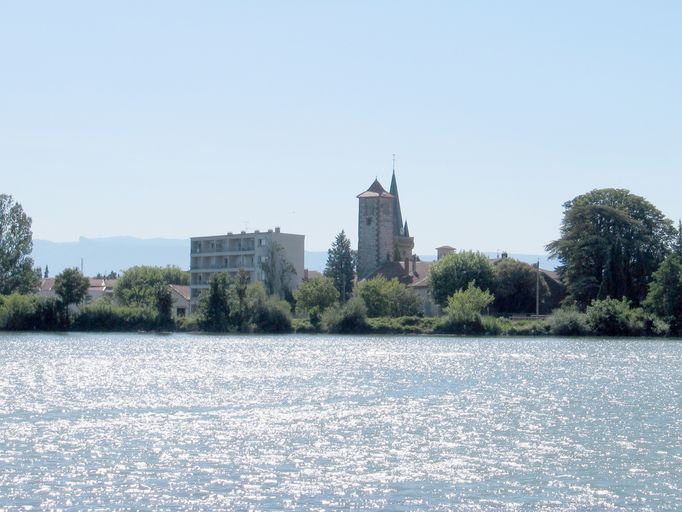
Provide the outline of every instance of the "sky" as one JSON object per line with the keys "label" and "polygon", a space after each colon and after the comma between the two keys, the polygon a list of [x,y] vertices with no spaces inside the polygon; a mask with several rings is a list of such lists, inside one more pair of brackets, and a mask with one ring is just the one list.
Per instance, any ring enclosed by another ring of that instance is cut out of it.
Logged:
{"label": "sky", "polygon": [[389,188],[394,153],[402,209],[419,254],[431,254],[444,243],[459,249],[541,254],[546,244],[558,237],[564,202],[595,188],[626,188],[646,198],[674,221],[681,217],[682,163],[682,3],[675,1],[475,2],[453,1],[190,1],[42,2],[0,2],[0,193],[11,194],[32,218],[34,238],[56,241],[125,235],[147,238],[183,238],[281,226],[282,231],[306,234],[306,250],[326,250],[341,229],[357,244],[357,197],[377,178]]}

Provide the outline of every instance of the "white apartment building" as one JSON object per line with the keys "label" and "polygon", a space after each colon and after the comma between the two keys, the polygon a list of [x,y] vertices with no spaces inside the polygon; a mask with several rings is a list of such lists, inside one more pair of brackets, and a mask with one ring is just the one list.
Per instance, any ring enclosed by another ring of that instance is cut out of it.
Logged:
{"label": "white apartment building", "polygon": [[229,232],[225,235],[195,237],[191,237],[190,283],[192,304],[203,290],[208,289],[210,280],[212,275],[219,272],[235,274],[242,270],[247,271],[251,282],[262,282],[264,278],[261,263],[267,256],[268,247],[271,242],[279,244],[283,249],[283,257],[292,264],[296,273],[291,280],[291,289],[295,290],[301,282],[304,275],[304,235],[282,233],[279,227],[265,232],[255,231],[251,233],[242,232],[237,235]]}

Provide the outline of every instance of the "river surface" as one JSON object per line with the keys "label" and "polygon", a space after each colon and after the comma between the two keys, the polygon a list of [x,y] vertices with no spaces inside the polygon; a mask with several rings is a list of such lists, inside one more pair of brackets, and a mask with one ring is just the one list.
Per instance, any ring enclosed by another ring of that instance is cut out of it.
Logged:
{"label": "river surface", "polygon": [[4,334],[0,334],[0,509],[345,510],[682,510],[682,342],[673,340],[389,337],[144,335],[130,334]]}

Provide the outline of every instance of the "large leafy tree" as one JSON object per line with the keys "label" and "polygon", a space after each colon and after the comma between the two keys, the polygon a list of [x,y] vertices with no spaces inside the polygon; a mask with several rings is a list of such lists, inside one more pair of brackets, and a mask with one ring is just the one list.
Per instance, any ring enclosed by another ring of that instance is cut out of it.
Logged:
{"label": "large leafy tree", "polygon": [[331,306],[338,303],[340,295],[334,284],[333,279],[326,277],[318,277],[302,283],[296,291],[294,295],[296,300],[296,307],[298,312],[303,313],[322,312]]}
{"label": "large leafy tree", "polygon": [[672,247],[673,251],[677,256],[682,257],[682,220],[678,220],[678,226],[674,241]]}
{"label": "large leafy tree", "polygon": [[495,298],[493,305],[498,313],[534,313],[536,309],[537,292],[539,291],[540,304],[543,305],[549,297],[549,290],[543,275],[538,276],[538,269],[526,263],[510,258],[503,258],[494,264],[494,270],[495,280],[493,290]]}
{"label": "large leafy tree", "polygon": [[54,288],[55,292],[59,297],[61,302],[66,308],[70,305],[79,303],[85,298],[89,285],[89,280],[81,274],[77,268],[67,268],[55,277]]}
{"label": "large leafy tree", "polygon": [[626,297],[637,305],[645,298],[650,277],[670,251],[676,231],[671,221],[647,200],[624,189],[597,189],[573,199],[565,203],[560,238],[548,244],[547,249],[551,256],[558,257],[561,263],[560,271],[570,297],[581,306],[586,306],[594,299]]}
{"label": "large leafy tree", "polygon": [[189,277],[187,272],[177,267],[134,266],[125,271],[118,280],[114,293],[118,301],[125,306],[143,307],[153,309],[157,307],[157,296],[156,291],[159,286],[171,284],[180,285],[189,285]]}
{"label": "large leafy tree", "polygon": [[494,283],[494,275],[492,265],[488,257],[481,253],[469,251],[464,251],[447,255],[433,264],[429,274],[429,282],[431,293],[436,303],[444,307],[448,304],[448,298],[456,292],[467,288],[470,282],[474,282],[477,287],[483,290],[492,290]]}
{"label": "large leafy tree", "polygon": [[367,313],[369,317],[390,317],[413,316],[419,315],[422,311],[422,305],[419,297],[414,291],[398,281],[398,279],[387,280],[383,276],[379,276],[372,279],[362,281],[358,283],[355,289],[355,294],[361,297],[367,306]]}
{"label": "large leafy tree", "polygon": [[27,216],[20,204],[15,202],[10,195],[0,194],[0,294],[6,295],[15,292],[30,293],[35,291],[38,284],[39,276],[33,268],[33,261],[30,255],[32,248],[31,218]]}
{"label": "large leafy tree", "polygon": [[328,256],[324,273],[325,276],[331,278],[340,295],[341,302],[345,302],[350,298],[353,288],[356,257],[355,253],[351,248],[350,240],[346,236],[343,229],[336,237],[332,245],[328,251]]}

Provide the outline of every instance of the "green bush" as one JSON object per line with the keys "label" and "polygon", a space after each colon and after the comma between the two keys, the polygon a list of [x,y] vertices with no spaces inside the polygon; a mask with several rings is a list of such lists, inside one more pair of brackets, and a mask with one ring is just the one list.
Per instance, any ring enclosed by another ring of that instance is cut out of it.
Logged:
{"label": "green bush", "polygon": [[435,328],[435,332],[447,334],[481,334],[485,333],[485,327],[482,318],[480,314],[449,314],[449,315],[442,317]]}
{"label": "green bush", "polygon": [[367,321],[367,309],[361,298],[357,297],[352,297],[342,306],[330,307],[323,313],[321,321],[321,326],[324,331],[330,333],[364,333],[369,331],[369,325]]}
{"label": "green bush", "polygon": [[159,321],[155,312],[148,308],[131,307],[121,306],[117,307],[106,304],[95,303],[82,309],[79,315],[74,319],[72,327],[74,330],[87,331],[149,331],[159,329]]}
{"label": "green bush", "polygon": [[52,297],[42,297],[31,295],[12,294],[7,296],[0,296],[0,330],[59,330],[67,327],[67,318],[64,310],[56,299]]}
{"label": "green bush", "polygon": [[586,315],[574,307],[568,307],[555,310],[545,321],[550,334],[562,336],[583,336],[588,334],[589,330],[586,319]]}
{"label": "green bush", "polygon": [[197,315],[190,315],[183,317],[177,317],[175,320],[175,325],[177,330],[185,332],[192,332],[200,330],[199,327],[199,319]]}
{"label": "green bush", "polygon": [[491,304],[494,300],[494,295],[487,290],[485,291],[475,286],[473,281],[468,284],[467,289],[462,289],[457,291],[450,296],[447,301],[447,305],[444,310],[447,315],[455,317],[459,320],[472,319]]}
{"label": "green bush", "polygon": [[587,325],[591,332],[596,335],[613,336],[625,336],[640,335],[644,333],[644,324],[638,311],[631,308],[629,300],[625,298],[619,300],[608,298],[601,300],[595,300],[586,308],[586,319]]}
{"label": "green bush", "polygon": [[413,316],[406,316],[394,318],[388,317],[369,318],[368,322],[372,333],[381,334],[429,334],[433,332],[438,319],[432,318],[428,318]]}
{"label": "green bush", "polygon": [[503,331],[502,326],[496,317],[488,316],[481,316],[481,324],[483,328],[483,332],[488,335],[500,335]]}
{"label": "green bush", "polygon": [[315,333],[319,332],[319,328],[312,324],[310,320],[306,319],[294,318],[292,321],[292,329],[297,333]]}
{"label": "green bush", "polygon": [[497,321],[502,333],[512,336],[523,336],[544,335],[548,334],[549,329],[545,322],[537,320],[513,320],[502,318],[497,318]]}
{"label": "green bush", "polygon": [[387,280],[383,276],[379,276],[372,279],[366,280],[359,283],[355,286],[354,294],[362,298],[367,308],[367,315],[372,318],[377,317],[389,317],[418,316],[422,311],[422,307],[421,300],[414,290],[399,282],[398,279]]}
{"label": "green bush", "polygon": [[647,336],[668,336],[678,331],[673,331],[672,327],[669,323],[652,313],[647,313],[641,310],[637,310],[637,315],[643,327],[643,334]]}
{"label": "green bush", "polygon": [[255,324],[257,329],[262,332],[275,333],[283,333],[292,331],[292,322],[289,302],[285,300],[278,299],[272,296],[258,305],[255,314]]}

